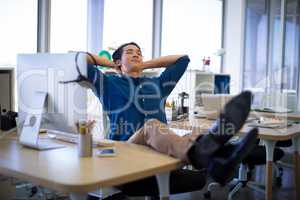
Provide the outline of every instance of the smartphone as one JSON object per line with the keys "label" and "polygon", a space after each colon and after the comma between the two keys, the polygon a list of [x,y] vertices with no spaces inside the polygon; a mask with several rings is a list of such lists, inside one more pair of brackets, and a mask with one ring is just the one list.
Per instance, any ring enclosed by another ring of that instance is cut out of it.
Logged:
{"label": "smartphone", "polygon": [[99,149],[96,151],[96,155],[100,157],[111,157],[116,156],[116,153],[115,148],[107,148],[105,149]]}

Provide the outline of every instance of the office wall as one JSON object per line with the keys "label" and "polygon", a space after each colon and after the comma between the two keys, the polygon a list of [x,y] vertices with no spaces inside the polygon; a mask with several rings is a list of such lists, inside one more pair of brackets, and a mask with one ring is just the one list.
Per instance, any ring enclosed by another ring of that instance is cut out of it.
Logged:
{"label": "office wall", "polygon": [[244,10],[245,0],[226,0],[225,9],[225,13],[224,36],[224,47],[226,52],[224,56],[223,65],[224,73],[231,74],[231,92],[236,93],[240,91],[242,86],[242,69],[243,59],[242,61],[243,56],[244,34]]}
{"label": "office wall", "polygon": [[10,101],[11,96],[11,92],[10,90],[11,86],[10,75],[9,73],[4,71],[0,71],[0,101],[1,109],[3,109],[10,110],[11,108],[11,99]]}

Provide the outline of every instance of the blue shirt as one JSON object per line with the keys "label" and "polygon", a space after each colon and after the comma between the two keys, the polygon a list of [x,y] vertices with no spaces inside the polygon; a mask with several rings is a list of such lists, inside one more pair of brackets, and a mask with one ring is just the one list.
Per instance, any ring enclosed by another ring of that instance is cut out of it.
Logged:
{"label": "blue shirt", "polygon": [[88,79],[93,82],[94,88],[94,92],[102,104],[103,110],[107,113],[110,120],[110,129],[109,138],[113,140],[126,140],[137,130],[142,127],[145,121],[155,118],[165,123],[167,122],[165,112],[165,103],[167,98],[177,83],[184,73],[190,60],[188,56],[183,56],[174,63],[169,66],[157,77],[140,77],[136,78],[125,75],[109,75],[103,74],[100,70],[89,64],[88,71]]}

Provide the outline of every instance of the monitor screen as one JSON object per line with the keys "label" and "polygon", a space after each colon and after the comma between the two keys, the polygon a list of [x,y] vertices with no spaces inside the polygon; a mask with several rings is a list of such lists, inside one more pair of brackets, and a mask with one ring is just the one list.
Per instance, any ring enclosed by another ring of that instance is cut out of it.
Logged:
{"label": "monitor screen", "polygon": [[[18,55],[17,74],[17,88],[18,102],[19,120],[22,122],[28,114],[33,114],[37,112],[40,106],[36,104],[36,92],[42,91],[47,93],[47,97],[45,103],[41,125],[41,128],[49,130],[72,133],[76,132],[76,128],[75,123],[80,119],[87,119],[87,89],[80,87],[77,83],[61,84],[60,81],[65,81],[77,79],[78,74],[75,63],[75,53],[65,54],[54,54],[40,53],[38,54],[22,54]],[[83,54],[78,57],[78,65],[82,74],[87,75],[86,58]]]}

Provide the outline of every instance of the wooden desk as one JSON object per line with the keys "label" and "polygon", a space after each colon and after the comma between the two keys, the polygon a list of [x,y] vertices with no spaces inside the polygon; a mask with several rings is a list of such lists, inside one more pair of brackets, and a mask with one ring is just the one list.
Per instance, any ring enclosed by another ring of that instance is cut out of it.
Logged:
{"label": "wooden desk", "polygon": [[23,180],[29,181],[39,185],[59,191],[69,193],[72,199],[84,199],[88,192],[104,187],[109,187],[155,175],[157,175],[162,199],[168,199],[169,193],[169,171],[176,169],[182,166],[180,160],[159,153],[144,146],[137,145],[124,142],[116,142],[117,157],[111,157],[101,158],[96,156],[85,158],[79,158],[77,155],[77,149],[75,145],[64,143],[67,147],[65,148],[43,151],[38,151],[21,146],[16,139],[6,138],[0,140],[0,174],[14,177]]}
{"label": "wooden desk", "polygon": [[[290,127],[279,129],[259,128],[259,137],[263,142],[266,148],[266,188],[265,199],[270,200],[272,199],[272,167],[274,150],[276,141],[288,140],[290,139],[293,141],[294,157],[295,168],[294,169],[295,176],[296,194],[296,199],[300,199],[300,163],[299,154],[298,150],[300,146],[300,124],[295,124]],[[170,127],[176,128],[191,129],[192,127],[196,127],[200,128],[200,130],[204,132],[208,130],[208,128],[212,125],[213,121],[205,119],[192,119],[189,121],[174,122],[170,123]],[[242,134],[252,128],[245,125],[239,133]]]}

